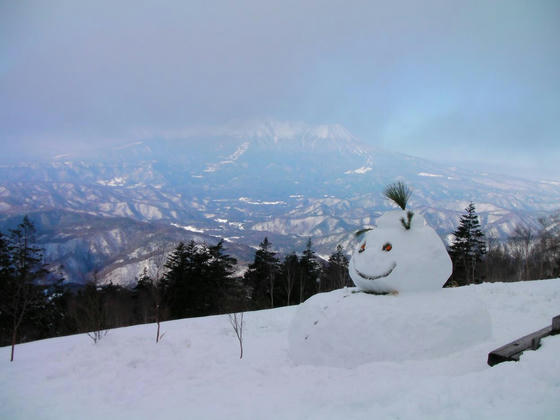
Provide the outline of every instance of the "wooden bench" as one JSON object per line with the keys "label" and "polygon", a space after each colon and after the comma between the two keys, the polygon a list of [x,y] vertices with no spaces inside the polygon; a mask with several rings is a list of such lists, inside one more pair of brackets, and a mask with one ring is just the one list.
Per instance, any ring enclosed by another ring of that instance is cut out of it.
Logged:
{"label": "wooden bench", "polygon": [[520,338],[493,351],[488,354],[488,359],[487,363],[492,366],[505,361],[519,361],[521,353],[526,350],[535,350],[539,348],[541,339],[550,335],[560,334],[560,314],[552,319],[552,324],[542,329]]}

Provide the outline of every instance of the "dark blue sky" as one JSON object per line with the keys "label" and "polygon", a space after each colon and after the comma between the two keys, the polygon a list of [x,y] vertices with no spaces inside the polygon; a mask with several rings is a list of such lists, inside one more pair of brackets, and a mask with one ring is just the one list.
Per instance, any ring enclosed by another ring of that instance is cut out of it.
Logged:
{"label": "dark blue sky", "polygon": [[560,3],[556,1],[312,1],[296,0],[187,1],[180,0],[146,1],[17,1],[0,1],[0,140],[5,157],[37,153],[46,154],[136,140],[137,133],[178,131],[195,125],[264,118],[322,123],[340,123],[367,143],[438,160],[467,163],[472,160],[519,174],[519,170],[529,170],[532,175],[560,179],[560,46]]}

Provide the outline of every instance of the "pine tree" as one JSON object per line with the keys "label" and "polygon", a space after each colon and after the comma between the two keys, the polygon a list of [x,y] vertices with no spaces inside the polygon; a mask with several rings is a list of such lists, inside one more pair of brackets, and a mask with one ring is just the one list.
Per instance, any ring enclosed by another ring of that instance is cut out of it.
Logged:
{"label": "pine tree", "polygon": [[312,248],[312,242],[310,237],[307,242],[306,247],[300,259],[300,273],[299,296],[300,303],[304,301],[313,295],[318,292],[318,281],[320,278],[320,267],[315,254]]}
{"label": "pine tree", "polygon": [[172,317],[179,318],[193,316],[201,316],[215,314],[221,311],[226,292],[231,282],[230,276],[234,271],[234,267],[237,261],[224,252],[223,241],[219,241],[217,245],[208,247],[204,244],[199,244],[191,241],[186,245],[181,242],[170,255],[165,266],[168,270],[164,278],[164,283],[166,287],[166,293],[170,306]]}
{"label": "pine tree", "polygon": [[222,238],[216,245],[208,247],[208,251],[210,258],[205,276],[206,294],[205,298],[207,309],[210,313],[218,313],[224,311],[224,302],[228,300],[229,295],[235,287],[232,276],[235,271],[235,267],[237,263],[236,259],[225,253],[223,246],[224,242]]}
{"label": "pine tree", "polygon": [[466,213],[460,217],[459,225],[454,233],[454,239],[449,251],[453,264],[453,271],[452,280],[459,285],[464,285],[474,283],[478,283],[482,281],[482,276],[479,269],[482,258],[487,251],[483,233],[481,229],[478,216],[475,210],[475,206],[472,202],[465,208]]}
{"label": "pine tree", "polygon": [[348,265],[349,261],[343,252],[343,247],[339,244],[336,250],[329,258],[328,263],[321,277],[321,291],[329,291],[341,288],[351,284],[348,272]]}
{"label": "pine tree", "polygon": [[8,239],[0,238],[0,314],[6,323],[11,334],[11,361],[13,361],[15,345],[23,322],[34,312],[38,317],[41,311],[37,310],[46,305],[45,295],[41,292],[41,288],[36,283],[48,274],[42,262],[42,250],[34,245],[35,237],[35,227],[26,215],[16,229],[11,230]]}
{"label": "pine tree", "polygon": [[254,307],[261,309],[267,307],[273,308],[277,302],[275,302],[275,293],[278,286],[276,280],[278,276],[279,268],[279,262],[275,252],[270,250],[271,245],[266,236],[255,254],[254,262],[250,265],[244,277],[245,283],[252,289],[251,298]]}
{"label": "pine tree", "polygon": [[0,347],[9,344],[12,336],[11,331],[12,325],[11,318],[7,312],[6,306],[8,305],[13,281],[13,269],[8,247],[8,239],[0,231]]}
{"label": "pine tree", "polygon": [[216,245],[208,247],[208,251],[211,257],[209,268],[212,273],[213,277],[220,279],[226,278],[230,276],[234,273],[237,260],[225,253],[223,245],[223,238]]}
{"label": "pine tree", "polygon": [[153,315],[155,305],[153,297],[153,291],[155,288],[155,283],[148,273],[147,267],[144,267],[143,271],[138,280],[136,285],[133,290],[133,296],[135,303],[136,316],[139,321],[143,323],[151,322],[155,318]]}
{"label": "pine tree", "polygon": [[186,245],[181,241],[169,256],[164,268],[168,270],[164,278],[164,283],[166,287],[166,297],[169,302],[171,315],[174,318],[182,318],[195,315],[197,310],[196,297],[197,292],[196,285],[200,269],[199,265],[202,259],[197,248],[197,244],[192,240]]}

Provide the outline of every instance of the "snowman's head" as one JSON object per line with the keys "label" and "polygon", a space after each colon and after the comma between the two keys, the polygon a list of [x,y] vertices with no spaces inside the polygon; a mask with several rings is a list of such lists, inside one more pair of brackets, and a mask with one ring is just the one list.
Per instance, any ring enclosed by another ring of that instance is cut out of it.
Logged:
{"label": "snowman's head", "polygon": [[452,266],[450,258],[443,243],[435,231],[429,226],[421,215],[415,213],[411,221],[409,229],[405,228],[403,221],[407,220],[407,212],[398,210],[386,213],[377,220],[377,227],[361,236],[358,246],[354,251],[349,264],[349,274],[356,286],[365,291],[378,292],[402,292],[432,290],[441,288],[451,274]]}

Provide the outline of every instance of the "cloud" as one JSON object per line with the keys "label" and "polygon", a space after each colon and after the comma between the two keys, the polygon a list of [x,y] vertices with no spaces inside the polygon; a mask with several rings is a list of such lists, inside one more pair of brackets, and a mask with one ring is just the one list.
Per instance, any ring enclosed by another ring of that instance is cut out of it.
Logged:
{"label": "cloud", "polygon": [[454,153],[449,139],[469,139],[474,150],[485,151],[490,140],[497,150],[507,144],[526,155],[541,147],[558,156],[560,77],[559,27],[560,5],[556,2],[498,1],[494,2],[416,1],[379,2],[365,1],[215,1],[111,1],[82,2],[55,0],[3,2],[0,13],[0,136],[12,145],[12,152],[38,146],[65,148],[81,144],[130,141],[138,130],[160,131],[181,130],[190,126],[270,116],[285,120],[340,123],[367,141],[413,150],[418,143],[426,149]]}

